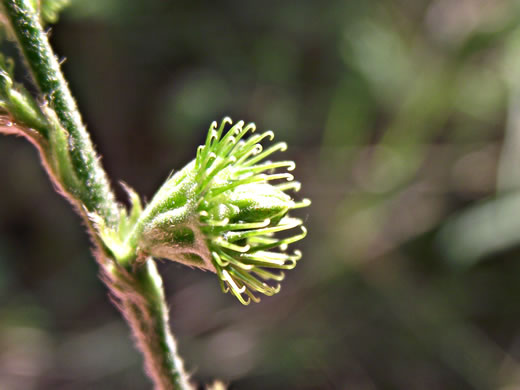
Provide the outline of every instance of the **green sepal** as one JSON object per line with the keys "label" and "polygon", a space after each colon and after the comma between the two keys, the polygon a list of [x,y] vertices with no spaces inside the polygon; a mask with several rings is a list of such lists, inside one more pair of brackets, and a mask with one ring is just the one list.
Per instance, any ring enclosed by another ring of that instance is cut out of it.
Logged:
{"label": "green sepal", "polygon": [[113,256],[121,265],[125,266],[130,265],[136,258],[136,251],[134,246],[129,244],[128,239],[136,224],[143,210],[140,198],[137,193],[126,184],[122,184],[129,197],[130,203],[130,208],[129,213],[125,208],[121,208],[120,213],[119,222],[115,228],[107,226],[104,219],[94,213],[89,213],[89,217],[93,224],[99,236],[103,243],[111,252]]}
{"label": "green sepal", "polygon": [[135,225],[133,232],[128,239],[128,243],[144,256],[149,255],[173,260],[193,267],[214,270],[207,247],[204,235],[201,231],[196,215],[197,200],[195,193],[198,184],[195,178],[194,163],[193,161],[181,170],[170,176],[157,192],[153,199],[146,207]]}

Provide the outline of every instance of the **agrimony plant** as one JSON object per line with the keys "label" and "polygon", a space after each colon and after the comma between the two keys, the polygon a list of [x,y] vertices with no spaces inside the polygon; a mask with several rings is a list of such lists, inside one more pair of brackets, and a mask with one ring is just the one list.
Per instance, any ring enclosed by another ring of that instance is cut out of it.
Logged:
{"label": "agrimony plant", "polygon": [[308,206],[309,200],[295,201],[289,194],[301,188],[290,173],[296,167],[292,161],[269,161],[273,153],[287,149],[286,143],[277,143],[263,150],[262,142],[267,138],[273,139],[274,133],[254,134],[255,124],[234,123],[227,117],[220,124],[212,122],[205,144],[198,147],[195,159],[167,179],[148,205],[143,206],[138,195],[126,186],[132,205],[128,211],[116,201],[81,118],[41,24],[56,19],[58,10],[64,5],[64,0],[1,0],[3,22],[9,35],[16,40],[40,94],[35,98],[13,80],[12,61],[0,55],[0,132],[25,136],[36,146],[40,153],[43,165],[57,188],[75,207],[86,223],[95,245],[95,253],[102,272],[102,277],[133,332],[137,345],[144,355],[146,370],[158,389],[188,389],[192,388],[176,350],[175,342],[170,332],[162,282],[152,257],[164,258],[216,273],[224,293],[229,291],[243,304],[260,301],[259,294],[272,295],[279,291],[284,270],[293,269],[302,254],[298,251],[289,251],[288,246],[307,235],[300,219],[289,216],[291,210]]}

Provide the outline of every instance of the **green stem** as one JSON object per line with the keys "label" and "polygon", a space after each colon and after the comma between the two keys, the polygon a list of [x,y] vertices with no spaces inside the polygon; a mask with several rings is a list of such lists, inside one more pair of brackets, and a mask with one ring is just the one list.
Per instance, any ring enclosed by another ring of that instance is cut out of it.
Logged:
{"label": "green stem", "polygon": [[50,46],[47,35],[43,31],[38,15],[32,6],[30,0],[2,0],[5,15],[16,38],[36,84],[48,106],[54,110],[61,125],[69,134],[69,152],[75,175],[82,184],[82,188],[66,189],[79,199],[89,212],[94,212],[103,217],[109,226],[114,226],[118,219],[119,210],[105,173],[100,164],[75,102],[61,71],[59,63]]}
{"label": "green stem", "polygon": [[176,354],[176,343],[169,330],[167,309],[164,303],[164,295],[162,287],[162,281],[156,269],[155,264],[152,259],[148,259],[147,263],[126,278],[123,276],[127,283],[118,284],[122,279],[119,279],[112,290],[118,301],[131,327],[137,342],[145,358],[145,365],[147,373],[153,380],[157,389],[165,390],[186,389],[192,389],[187,376],[184,372],[182,360]]}
{"label": "green stem", "polygon": [[[119,208],[109,184],[106,174],[100,164],[89,136],[47,37],[40,24],[39,17],[29,0],[0,0],[4,14],[15,36],[36,84],[47,106],[53,110],[62,128],[50,127],[47,139],[59,138],[58,132],[65,130],[68,138],[68,158],[55,159],[58,170],[67,171],[72,168],[74,179],[66,182],[48,164],[44,164],[50,175],[71,199],[73,203],[82,205],[90,212],[94,212],[102,218],[108,226],[116,227],[119,219]],[[154,382],[156,389],[167,390],[186,390],[191,388],[177,353],[174,339],[170,332],[167,309],[161,279],[155,268],[151,258],[144,265],[124,268],[117,264],[117,260],[109,256],[99,239],[95,239],[99,263],[102,268],[102,277],[117,299],[117,305],[130,325],[138,346],[143,354],[147,372]],[[87,221],[90,232],[96,238],[92,224]],[[80,207],[80,213],[85,219],[86,215]],[[49,123],[53,123],[53,118],[49,118]]]}

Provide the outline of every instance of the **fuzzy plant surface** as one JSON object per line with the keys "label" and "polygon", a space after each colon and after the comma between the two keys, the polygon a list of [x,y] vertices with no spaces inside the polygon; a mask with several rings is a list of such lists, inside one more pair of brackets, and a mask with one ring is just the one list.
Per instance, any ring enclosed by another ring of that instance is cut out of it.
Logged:
{"label": "fuzzy plant surface", "polygon": [[58,12],[67,3],[62,0],[1,0],[1,21],[8,37],[16,42],[32,76],[38,95],[34,96],[14,80],[12,60],[0,55],[0,132],[24,136],[35,145],[39,152],[43,166],[59,192],[70,201],[85,222],[93,242],[95,256],[100,267],[102,279],[107,286],[114,302],[129,324],[138,348],[144,354],[145,369],[157,389],[193,389],[185,371],[169,326],[169,319],[162,281],[153,258],[163,258],[215,273],[223,292],[229,292],[245,305],[260,301],[260,295],[272,296],[278,292],[286,270],[294,268],[302,255],[298,250],[289,249],[289,245],[305,237],[306,231],[301,220],[290,216],[291,210],[309,206],[308,198],[296,202],[291,195],[301,187],[290,172],[295,168],[294,162],[272,160],[273,156],[287,149],[285,142],[266,145],[266,139],[274,139],[273,131],[255,134],[256,125],[240,121],[235,123],[229,118],[211,124],[205,143],[197,148],[194,159],[167,179],[147,205],[143,206],[137,193],[125,185],[131,202],[129,210],[117,202],[63,75],[43,29],[42,24],[56,21]]}

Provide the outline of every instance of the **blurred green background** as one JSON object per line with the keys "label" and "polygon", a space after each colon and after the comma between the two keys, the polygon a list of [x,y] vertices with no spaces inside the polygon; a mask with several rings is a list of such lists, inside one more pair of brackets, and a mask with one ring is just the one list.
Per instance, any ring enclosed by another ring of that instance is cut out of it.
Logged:
{"label": "blurred green background", "polygon": [[[171,323],[187,367],[199,384],[220,378],[232,384],[231,389],[520,389],[520,48],[520,4],[513,0],[254,1],[75,0],[49,32],[94,140],[121,200],[126,198],[118,181],[125,181],[148,199],[172,170],[191,160],[211,121],[225,116],[256,122],[259,129],[274,129],[278,139],[290,143],[286,157],[297,161],[296,177],[304,184],[300,196],[312,198],[312,207],[299,211],[309,230],[308,238],[297,244],[305,255],[295,270],[289,272],[279,295],[244,308],[232,296],[221,294],[215,276],[168,262],[160,262],[171,312]],[[68,204],[54,192],[32,146],[22,139],[1,137],[0,148],[0,388],[8,390],[57,389],[150,389],[124,320],[108,300],[81,223]],[[20,63],[17,67],[20,82],[30,81]],[[15,54],[12,45],[3,42],[4,50]]]}

